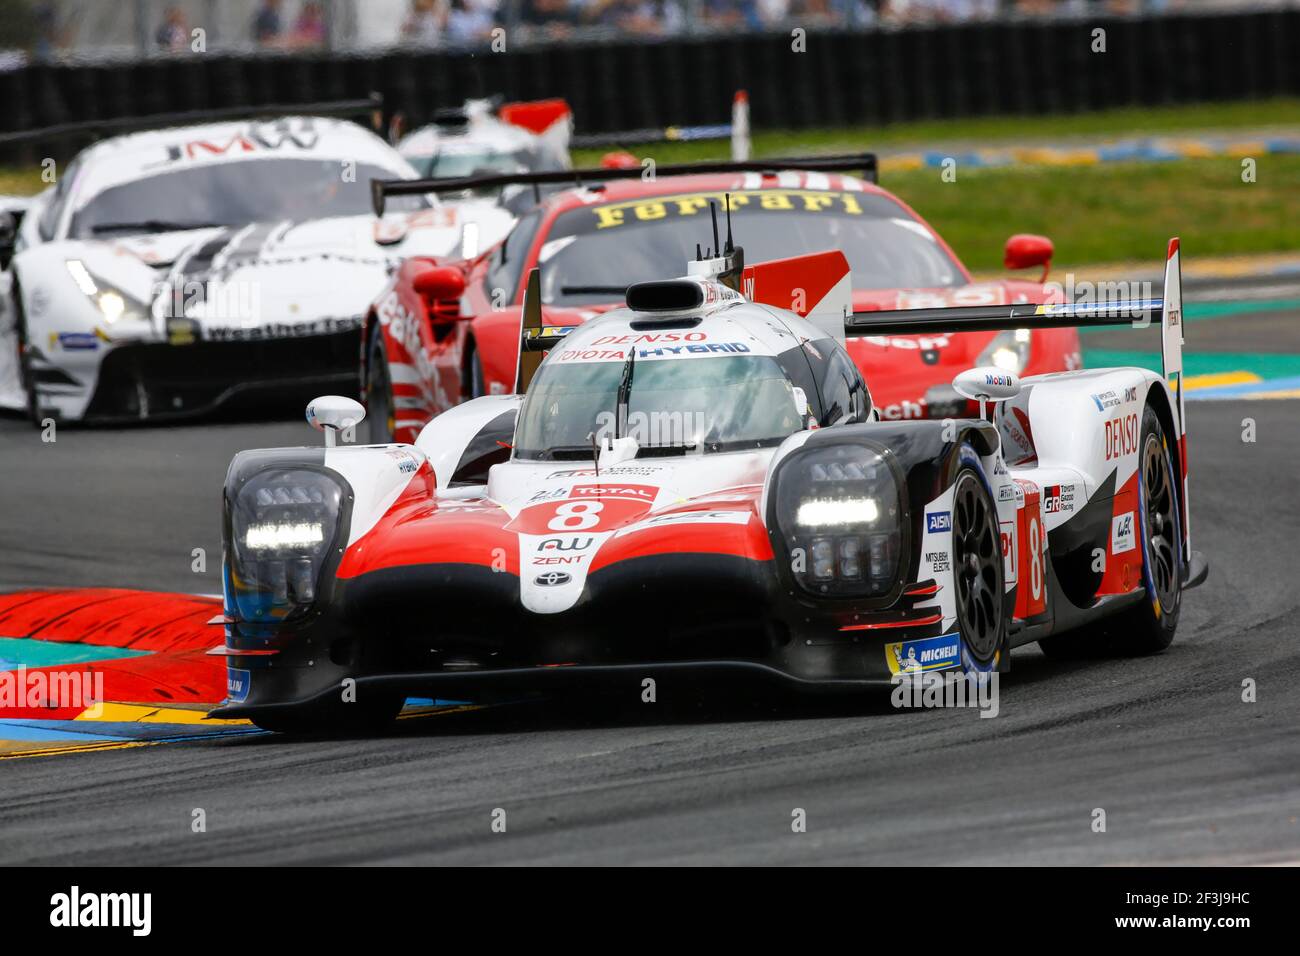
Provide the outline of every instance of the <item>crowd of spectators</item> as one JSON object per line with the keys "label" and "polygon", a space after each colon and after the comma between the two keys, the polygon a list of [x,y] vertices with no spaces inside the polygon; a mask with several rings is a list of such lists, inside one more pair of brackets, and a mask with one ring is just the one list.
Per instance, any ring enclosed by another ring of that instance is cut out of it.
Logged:
{"label": "crowd of spectators", "polygon": [[[165,2],[161,0],[114,0],[124,10],[147,11],[144,30],[135,34],[141,47],[147,42],[155,53],[183,53],[196,47],[196,15],[216,9],[228,15],[215,43],[220,48],[284,50],[343,49],[357,44],[357,21],[366,21],[367,45],[394,43],[433,48],[489,43],[503,26],[510,40],[553,41],[615,33],[652,38],[690,32],[740,32],[965,22],[1006,17],[1048,17],[1061,15],[1154,13],[1206,4],[1248,5],[1266,0],[382,0],[232,0]],[[0,40],[9,31],[20,40],[9,45],[30,50],[38,61],[70,49],[89,49],[106,41],[81,29],[88,0],[0,0]]]}
{"label": "crowd of spectators", "polygon": [[753,31],[783,29],[794,26],[867,26],[875,24],[956,23],[1010,16],[1048,16],[1085,12],[1129,13],[1166,10],[1182,0],[413,0],[399,36],[402,42],[425,45],[454,44],[486,38],[496,26],[519,26],[533,36],[560,40],[587,31],[603,30],[649,36],[671,35],[689,30]]}

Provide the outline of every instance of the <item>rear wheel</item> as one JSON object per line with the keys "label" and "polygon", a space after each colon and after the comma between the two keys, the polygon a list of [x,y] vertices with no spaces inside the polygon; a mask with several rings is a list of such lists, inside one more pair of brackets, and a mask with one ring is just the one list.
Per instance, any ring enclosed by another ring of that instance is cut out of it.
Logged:
{"label": "rear wheel", "polygon": [[393,396],[391,376],[381,327],[376,325],[372,332],[368,348],[366,397],[369,444],[391,443],[394,439],[395,427],[395,406]]}
{"label": "rear wheel", "polygon": [[969,670],[988,671],[994,666],[1003,644],[1006,627],[1004,600],[1004,570],[998,520],[991,496],[984,482],[974,469],[968,466],[959,471],[954,488],[952,546],[952,565],[956,588],[956,608],[963,649],[963,666]]}
{"label": "rear wheel", "polygon": [[1147,588],[1147,599],[1104,625],[1111,649],[1120,653],[1147,654],[1165,650],[1173,640],[1181,608],[1182,563],[1181,556],[1182,545],[1179,488],[1170,447],[1159,418],[1152,407],[1146,406],[1142,421],[1142,440],[1139,455],[1139,512],[1144,582]]}
{"label": "rear wheel", "polygon": [[1179,488],[1171,450],[1160,419],[1149,404],[1143,411],[1138,466],[1139,499],[1138,530],[1143,559],[1142,578],[1148,594],[1143,601],[1124,612],[1089,627],[1083,632],[1065,634],[1038,642],[1048,656],[1063,658],[1108,654],[1140,655],[1161,652],[1173,641],[1181,606],[1182,568]]}

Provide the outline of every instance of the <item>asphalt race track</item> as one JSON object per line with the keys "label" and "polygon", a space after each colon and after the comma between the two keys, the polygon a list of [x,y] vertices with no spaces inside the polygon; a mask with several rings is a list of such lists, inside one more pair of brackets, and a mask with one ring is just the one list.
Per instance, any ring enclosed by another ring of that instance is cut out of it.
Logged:
{"label": "asphalt race track", "polygon": [[[975,710],[895,711],[884,703],[692,698],[661,683],[659,703],[556,708],[541,704],[446,712],[400,722],[381,739],[293,741],[263,734],[0,761],[0,862],[7,864],[512,863],[1002,863],[1006,864],[1300,863],[1300,641],[1296,538],[1300,515],[1295,479],[1300,443],[1293,400],[1189,402],[1193,543],[1211,558],[1210,580],[1186,596],[1178,638],[1167,653],[1153,658],[1057,662],[1030,646],[1015,652],[996,719],[980,719]],[[105,430],[62,430],[52,445],[19,420],[0,419],[0,586],[106,585],[203,593],[219,591],[219,494],[232,452],[251,446],[314,443],[316,436],[297,421]],[[1273,352],[1299,316],[1292,307],[1194,323],[1187,349]],[[794,809],[806,810],[807,833],[791,832]],[[195,808],[206,813],[207,833],[190,831]],[[1245,679],[1257,682],[1258,702],[1241,701]],[[194,548],[206,549],[206,573],[192,571]],[[1092,832],[1094,808],[1106,810],[1106,833]],[[506,833],[491,830],[496,808],[506,810]],[[1245,418],[1255,421],[1256,442],[1241,441]]]}

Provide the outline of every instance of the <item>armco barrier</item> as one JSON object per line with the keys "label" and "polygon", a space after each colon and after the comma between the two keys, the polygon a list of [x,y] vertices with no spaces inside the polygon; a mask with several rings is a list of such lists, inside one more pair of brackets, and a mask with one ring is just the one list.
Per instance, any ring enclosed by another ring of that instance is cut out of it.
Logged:
{"label": "armco barrier", "polygon": [[[409,124],[424,122],[436,108],[459,104],[467,97],[500,94],[510,99],[562,96],[570,101],[581,133],[726,122],[734,89],[749,89],[754,128],[799,128],[979,115],[1068,113],[1109,107],[1228,100],[1300,93],[1300,8],[1230,14],[1030,20],[887,30],[808,32],[805,52],[794,52],[789,33],[691,36],[683,38],[523,47],[502,52],[392,50],[365,56],[336,54],[180,55],[113,64],[33,65],[0,74],[0,133],[72,121],[268,103],[318,102],[382,92],[387,110],[404,112]],[[34,155],[58,155],[76,144],[41,146]],[[1095,29],[1105,29],[1105,53],[1092,52]]]}

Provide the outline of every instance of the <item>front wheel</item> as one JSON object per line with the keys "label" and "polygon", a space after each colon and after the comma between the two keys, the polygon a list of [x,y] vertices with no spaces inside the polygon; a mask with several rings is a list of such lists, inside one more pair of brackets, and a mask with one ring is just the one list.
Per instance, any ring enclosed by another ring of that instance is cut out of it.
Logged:
{"label": "front wheel", "polygon": [[393,443],[396,424],[391,376],[381,328],[377,324],[372,331],[368,348],[366,398],[369,444]]}
{"label": "front wheel", "polygon": [[1006,628],[1004,597],[1004,568],[998,519],[992,497],[980,473],[970,466],[964,466],[959,472],[955,483],[952,516],[952,568],[956,586],[956,608],[962,647],[963,668],[969,671],[988,671],[995,668],[1004,643]]}

